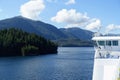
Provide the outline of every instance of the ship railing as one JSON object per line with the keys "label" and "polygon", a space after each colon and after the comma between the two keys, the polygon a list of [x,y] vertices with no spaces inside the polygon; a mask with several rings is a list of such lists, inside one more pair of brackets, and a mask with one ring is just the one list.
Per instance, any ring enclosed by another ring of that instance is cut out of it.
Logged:
{"label": "ship railing", "polygon": [[95,54],[95,58],[98,59],[102,58],[101,59],[105,58],[103,59],[107,58],[111,58],[115,59],[118,58],[116,59],[120,58],[120,52],[118,51],[109,51],[111,52],[104,50],[96,50]]}

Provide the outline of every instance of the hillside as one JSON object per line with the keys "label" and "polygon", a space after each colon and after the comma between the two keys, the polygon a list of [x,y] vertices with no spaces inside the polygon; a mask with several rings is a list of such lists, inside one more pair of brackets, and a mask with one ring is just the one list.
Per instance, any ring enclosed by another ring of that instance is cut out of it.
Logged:
{"label": "hillside", "polygon": [[28,33],[18,29],[10,28],[12,29],[8,29],[0,30],[0,56],[20,56],[33,55],[48,54],[58,53],[57,52],[57,45],[50,41],[45,39],[44,38],[37,35],[36,34]]}
{"label": "hillside", "polygon": [[[19,16],[15,17],[2,20],[0,20],[0,30],[3,29],[14,28],[18,29],[22,29],[22,30],[30,33],[34,33],[41,36],[45,38],[56,42],[56,44],[57,42],[59,46],[68,41],[72,41],[71,40],[76,44],[72,44],[77,46],[77,43],[80,44],[83,44],[80,42],[85,41],[87,42],[85,43],[91,44],[91,42],[88,42],[91,40],[93,33],[93,32],[85,30],[78,28],[62,28],[58,29],[58,28],[50,24],[39,21],[36,21],[29,19]],[[80,41],[79,42],[77,41],[76,40],[76,39]],[[66,42],[61,42],[61,41],[65,41]],[[66,43],[65,45],[67,45]],[[79,45],[81,46],[83,45]]]}
{"label": "hillside", "polygon": [[55,41],[53,42],[57,43],[59,46],[64,47],[93,47],[93,42],[92,41],[88,41],[77,39],[64,39]]}
{"label": "hillside", "polygon": [[60,32],[61,30],[66,36],[67,34],[68,38],[78,39],[85,40],[91,40],[93,33],[93,32],[86,30],[85,30],[75,27],[71,28],[60,28]]}
{"label": "hillside", "polygon": [[19,16],[18,16],[16,17],[15,17],[3,20],[0,21],[0,29],[12,28],[16,28],[21,29],[28,32],[37,34],[42,36],[48,39],[53,40],[60,39],[68,37],[65,35],[58,29],[54,26],[40,21],[36,21],[32,20]]}

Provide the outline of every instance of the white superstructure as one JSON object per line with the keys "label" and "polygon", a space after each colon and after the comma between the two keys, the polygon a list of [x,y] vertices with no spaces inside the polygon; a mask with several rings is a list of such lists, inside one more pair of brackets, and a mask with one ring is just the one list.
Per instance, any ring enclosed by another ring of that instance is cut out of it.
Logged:
{"label": "white superstructure", "polygon": [[95,50],[94,63],[93,76],[93,80],[120,80],[120,36],[103,36],[97,35],[92,38],[92,39],[95,43]]}

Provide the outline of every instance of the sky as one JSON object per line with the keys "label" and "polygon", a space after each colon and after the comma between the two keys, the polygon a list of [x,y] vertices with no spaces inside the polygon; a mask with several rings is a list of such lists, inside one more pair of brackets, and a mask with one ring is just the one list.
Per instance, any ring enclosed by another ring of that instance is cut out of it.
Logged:
{"label": "sky", "polygon": [[77,27],[95,32],[99,30],[103,33],[120,33],[120,0],[0,0],[0,20],[17,16],[21,16],[34,20],[39,20],[53,25],[57,27],[58,28],[66,28]]}

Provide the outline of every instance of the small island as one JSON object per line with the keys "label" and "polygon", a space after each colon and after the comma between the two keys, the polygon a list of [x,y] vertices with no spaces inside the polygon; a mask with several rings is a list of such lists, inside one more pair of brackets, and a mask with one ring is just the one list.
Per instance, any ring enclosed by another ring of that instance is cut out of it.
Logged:
{"label": "small island", "polygon": [[53,54],[57,53],[57,48],[58,46],[54,43],[49,40],[46,39],[40,36],[33,33],[29,33],[22,30],[21,29],[9,28],[10,29],[6,29],[0,30],[0,56],[23,56],[36,55],[49,54]]}

